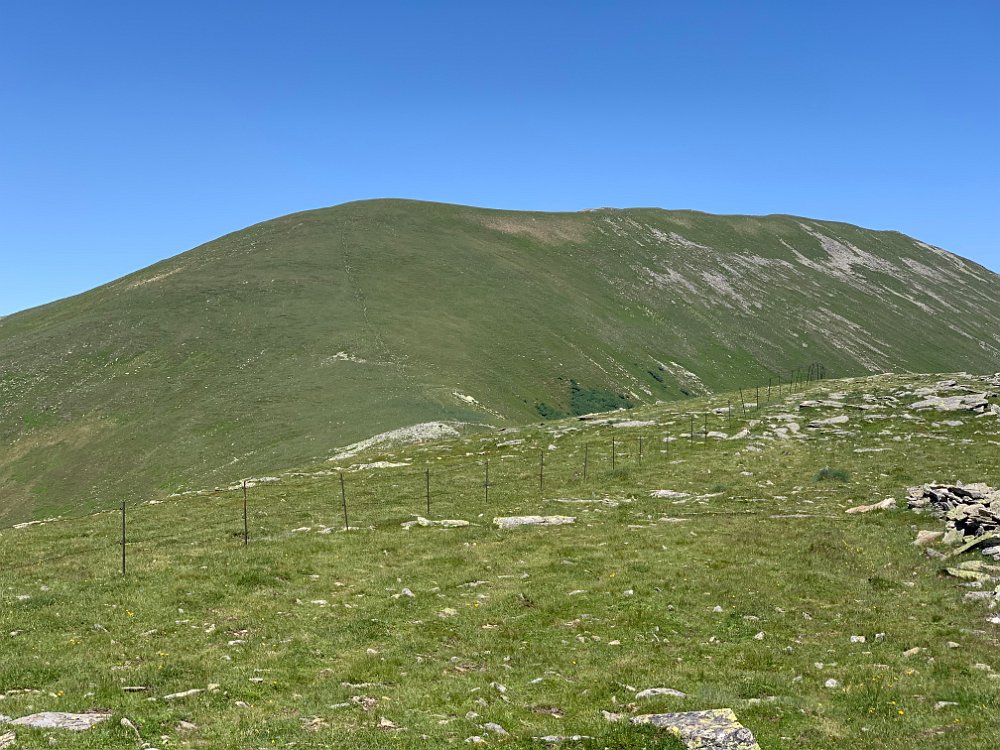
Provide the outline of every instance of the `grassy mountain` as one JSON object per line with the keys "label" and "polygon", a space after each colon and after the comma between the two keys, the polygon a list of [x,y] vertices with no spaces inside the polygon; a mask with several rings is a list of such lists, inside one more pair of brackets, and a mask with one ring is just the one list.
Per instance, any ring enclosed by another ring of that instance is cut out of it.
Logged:
{"label": "grassy mountain", "polygon": [[354,203],[282,217],[231,234],[82,295],[0,319],[0,522],[115,505],[123,495],[141,497],[267,472],[331,455],[335,448],[387,430],[434,420],[510,425],[602,406],[649,403],[765,382],[779,372],[816,360],[838,375],[885,371],[994,371],[1000,354],[1000,278],[979,266],[900,234],[787,216],[713,216],[695,212],[634,209],[551,214],[503,211],[395,200]]}

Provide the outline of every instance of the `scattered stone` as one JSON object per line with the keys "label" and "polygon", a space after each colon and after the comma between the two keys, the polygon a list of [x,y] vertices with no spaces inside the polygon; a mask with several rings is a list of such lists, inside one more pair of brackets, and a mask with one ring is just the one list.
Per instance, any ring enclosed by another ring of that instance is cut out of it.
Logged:
{"label": "scattered stone", "polygon": [[837,680],[833,678],[825,680],[824,686],[829,689],[836,689],[840,687],[841,683]]}
{"label": "scattered stone", "polygon": [[376,708],[378,702],[375,698],[367,696],[353,696],[351,699],[351,703],[361,708],[365,712],[370,712]]}
{"label": "scattered stone", "polygon": [[329,728],[329,724],[323,717],[302,717],[301,720],[303,725],[303,729],[307,731],[314,732]]}
{"label": "scattered stone", "polygon": [[79,714],[59,712],[41,712],[16,719],[9,723],[13,725],[42,729],[63,729],[71,731],[85,731],[102,722],[111,718],[111,713],[105,712],[96,712]]}
{"label": "scattered stone", "polygon": [[917,546],[927,546],[941,540],[945,533],[941,531],[921,530],[917,532],[917,536],[913,544]]}
{"label": "scattered stone", "polygon": [[4,750],[7,748],[11,748],[15,743],[17,738],[15,732],[8,732],[0,735],[0,750]]}
{"label": "scattered stone", "polygon": [[494,524],[501,529],[511,529],[526,525],[545,526],[550,526],[572,524],[576,521],[576,517],[564,516],[547,516],[530,515],[526,516],[498,517],[494,518]]}
{"label": "scattered stone", "polygon": [[682,492],[666,489],[661,489],[657,490],[650,491],[650,496],[655,498],[678,499],[689,497],[689,493]]}
{"label": "scattered stone", "polygon": [[166,695],[162,700],[168,701],[172,701],[194,696],[205,691],[202,689],[199,688]]}
{"label": "scattered stone", "polygon": [[633,717],[632,723],[638,725],[650,725],[666,730],[683,741],[689,749],[702,748],[706,750],[760,750],[753,733],[747,728],[740,724],[734,712],[730,709],[710,709],[712,710],[678,713],[644,715]]}
{"label": "scattered stone", "polygon": [[421,516],[415,516],[414,520],[408,521],[401,524],[402,528],[409,530],[415,526],[424,527],[457,528],[469,527],[470,523],[465,520],[453,519],[431,520],[425,518]]}
{"label": "scattered stone", "polygon": [[483,730],[489,733],[495,734],[499,736],[507,736],[510,734],[500,725],[493,722],[489,722],[482,726]]}
{"label": "scattered stone", "polygon": [[579,735],[549,735],[545,736],[532,738],[536,741],[547,744],[558,744],[566,742],[575,742],[577,743],[593,739],[591,736]]}
{"label": "scattered stone", "polygon": [[142,738],[137,727],[131,720],[124,716],[120,721],[120,726],[125,729],[133,732],[137,739],[142,743]]}
{"label": "scattered stone", "polygon": [[867,505],[861,505],[853,507],[845,511],[847,514],[854,514],[867,513],[876,510],[888,510],[897,508],[896,500],[893,498],[886,498],[885,500],[875,503]]}
{"label": "scattered stone", "polygon": [[866,637],[862,635],[853,635],[849,637],[851,643],[859,643],[863,644],[866,643]]}
{"label": "scattered stone", "polygon": [[676,689],[659,687],[660,688],[649,688],[636,693],[636,699],[642,699],[660,696],[668,696],[682,698],[687,698],[686,694]]}
{"label": "scattered stone", "polygon": [[972,393],[972,394],[949,396],[944,397],[936,396],[929,396],[923,400],[911,404],[909,408],[917,411],[931,409],[944,412],[953,411],[968,411],[979,414],[990,412],[990,404],[985,393]]}
{"label": "scattered stone", "polygon": [[384,731],[398,731],[402,729],[389,719],[382,717],[377,726],[378,729]]}
{"label": "scattered stone", "polygon": [[811,429],[816,429],[828,426],[843,424],[849,422],[849,417],[846,415],[839,415],[833,417],[810,421],[807,426]]}

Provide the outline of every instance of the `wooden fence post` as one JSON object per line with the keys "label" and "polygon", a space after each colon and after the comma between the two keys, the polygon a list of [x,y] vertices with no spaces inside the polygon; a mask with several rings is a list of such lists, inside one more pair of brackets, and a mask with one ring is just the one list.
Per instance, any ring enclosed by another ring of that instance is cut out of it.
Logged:
{"label": "wooden fence post", "polygon": [[348,509],[346,497],[345,480],[342,472],[339,476],[342,498],[342,503],[344,518],[344,526],[345,532],[349,530]]}
{"label": "wooden fence post", "polygon": [[126,575],[126,502],[123,498],[121,505],[121,573],[123,577]]}
{"label": "wooden fence post", "polygon": [[243,536],[244,546],[248,546],[248,498],[247,483],[244,479],[242,483],[243,497],[243,521],[244,531]]}

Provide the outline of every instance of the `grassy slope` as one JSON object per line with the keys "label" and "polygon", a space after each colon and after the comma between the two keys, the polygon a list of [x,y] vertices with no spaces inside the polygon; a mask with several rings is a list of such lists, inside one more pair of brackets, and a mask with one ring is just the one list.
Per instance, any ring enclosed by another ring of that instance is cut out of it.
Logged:
{"label": "grassy slope", "polygon": [[[731,433],[749,425],[751,438],[692,444],[685,436],[692,415],[727,404],[727,396],[645,408],[637,415],[653,424],[619,428],[571,422],[416,446],[366,458],[408,463],[408,467],[346,473],[353,533],[315,533],[340,519],[339,484],[328,463],[251,491],[251,546],[242,548],[239,494],[196,496],[132,508],[130,527],[131,572],[124,581],[116,572],[118,517],[112,513],[0,533],[0,633],[24,632],[0,639],[0,693],[23,688],[39,691],[0,699],[1,713],[102,706],[114,710],[116,720],[90,733],[57,737],[62,748],[132,748],[137,741],[116,722],[127,715],[157,747],[425,748],[461,743],[487,721],[500,722],[513,736],[503,747],[532,747],[533,735],[610,732],[599,711],[640,712],[733,707],[766,748],[971,749],[997,746],[1000,683],[976,664],[999,669],[997,632],[980,605],[962,600],[966,590],[911,544],[917,528],[938,528],[939,521],[904,510],[847,517],[845,507],[890,496],[902,499],[907,486],[925,481],[981,480],[999,486],[1000,419],[908,411],[906,393],[937,378],[885,377],[824,383],[767,404],[750,422],[712,414],[709,427]],[[798,412],[797,401],[836,391],[855,404],[875,396],[879,408],[836,429],[808,430],[805,422],[828,413]],[[580,517],[575,526],[498,533],[489,527],[492,516],[509,512],[567,513]],[[424,510],[424,469],[431,469],[434,517],[471,519],[469,529],[401,531],[399,523]],[[635,701],[635,689],[672,686],[689,696]],[[801,438],[779,439],[773,431],[790,412],[803,429]],[[169,703],[162,696],[213,683],[219,690]],[[649,490],[667,488],[704,496],[675,501],[649,498]],[[821,467],[847,470],[848,482],[814,481]],[[620,500],[620,506],[556,503],[567,498]],[[487,457],[492,465],[490,503],[483,499],[482,475]],[[379,702],[370,714],[350,703],[356,695]],[[374,728],[383,716],[405,729],[387,733]],[[545,487],[537,488],[537,461],[546,452]],[[22,742],[44,744],[44,733],[21,731]],[[617,443],[616,470],[609,468],[611,435]],[[588,481],[580,477],[585,448],[589,457]],[[198,725],[192,732],[176,729],[181,719]],[[123,693],[122,686],[146,686],[144,693]]]}
{"label": "grassy slope", "polygon": [[[646,404],[704,390],[670,362],[688,369],[711,391],[765,381],[773,372],[817,360],[840,375],[880,370],[993,370],[1000,347],[1000,280],[983,269],[899,235],[789,217],[728,217],[647,209],[559,214],[517,213],[403,201],[370,201],[288,216],[242,230],[89,293],[0,320],[0,522],[113,506],[121,496],[135,497],[259,473],[329,455],[333,448],[391,428],[434,419],[515,424],[534,419],[537,401],[568,410],[569,380],[631,393]],[[455,391],[476,398],[482,407],[462,401]],[[339,351],[366,362],[337,360]]]}

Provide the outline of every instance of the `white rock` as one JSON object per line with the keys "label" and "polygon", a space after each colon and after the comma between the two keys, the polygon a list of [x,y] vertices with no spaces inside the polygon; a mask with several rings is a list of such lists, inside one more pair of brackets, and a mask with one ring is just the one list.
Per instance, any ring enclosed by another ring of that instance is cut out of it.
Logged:
{"label": "white rock", "polygon": [[511,529],[526,525],[545,526],[550,526],[572,524],[576,521],[576,517],[564,516],[542,516],[530,515],[527,516],[498,517],[494,518],[494,523],[498,528],[505,529]]}
{"label": "white rock", "polygon": [[102,722],[107,720],[111,717],[111,713],[87,713],[79,714],[59,712],[41,712],[16,719],[9,723],[13,725],[44,729],[64,729],[72,731],[85,731]]}
{"label": "white rock", "polygon": [[688,697],[686,694],[678,690],[670,688],[657,687],[659,688],[649,688],[636,693],[636,699],[642,699],[659,696],[668,696],[682,698]]}
{"label": "white rock", "polygon": [[163,700],[168,701],[172,701],[194,696],[205,691],[202,689],[192,689],[186,691],[170,694],[163,697]]}

